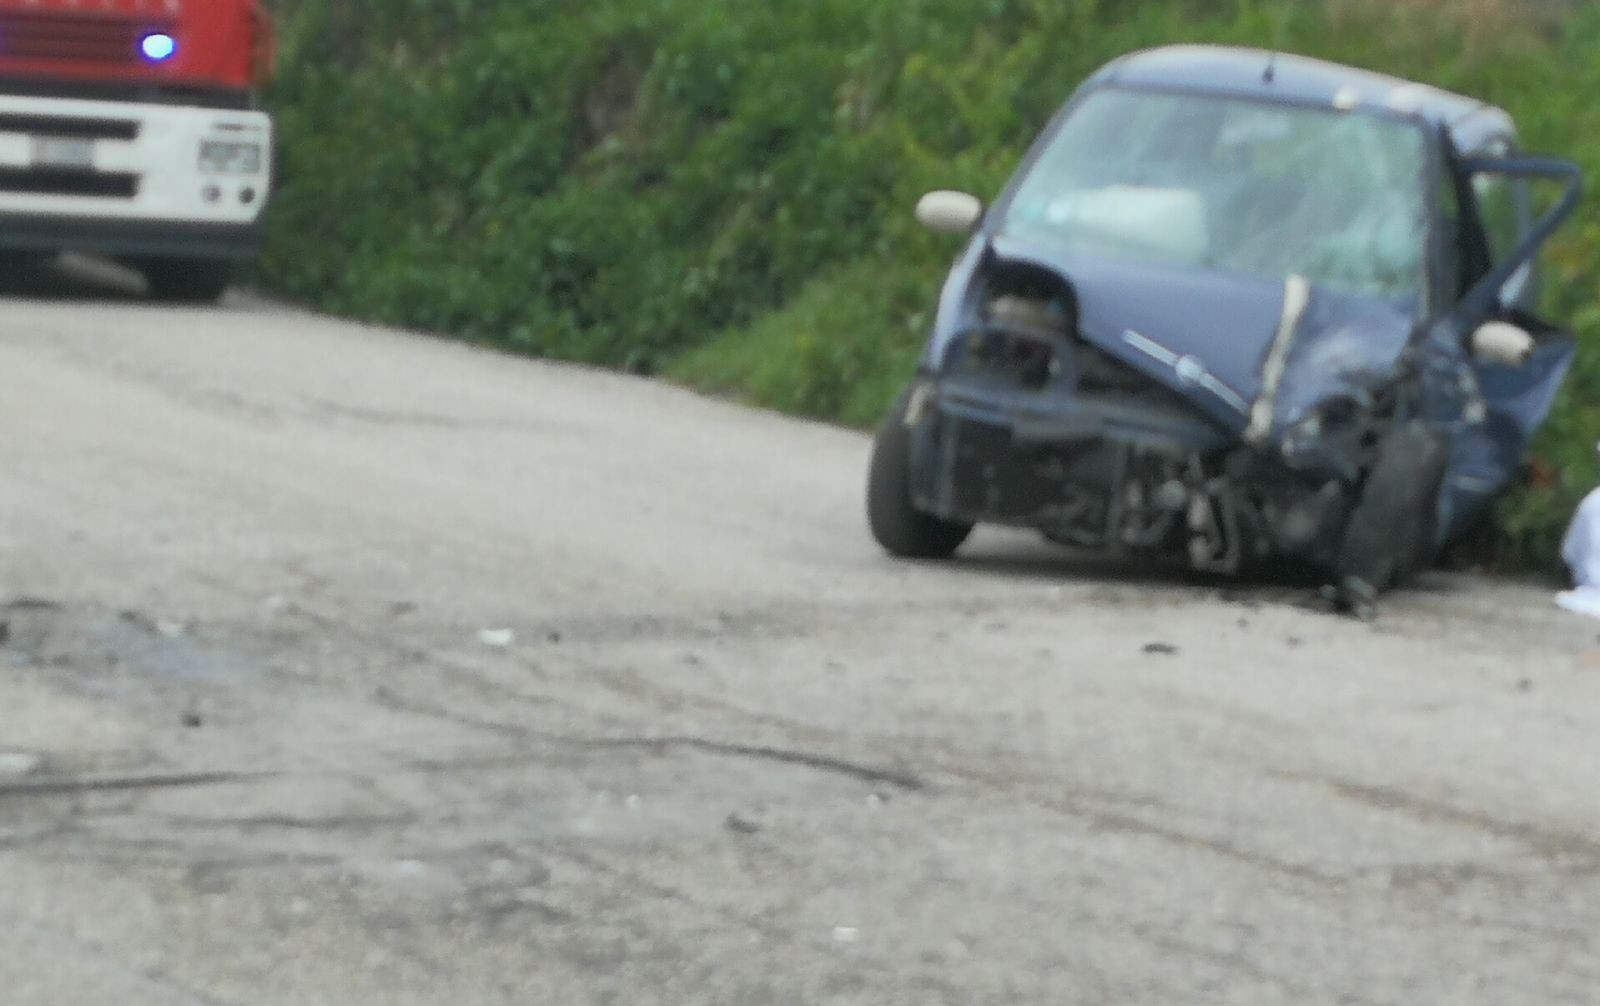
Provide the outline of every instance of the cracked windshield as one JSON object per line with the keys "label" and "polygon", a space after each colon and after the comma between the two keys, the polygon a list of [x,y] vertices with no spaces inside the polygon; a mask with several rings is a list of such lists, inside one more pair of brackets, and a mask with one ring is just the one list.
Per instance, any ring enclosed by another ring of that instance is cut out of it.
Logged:
{"label": "cracked windshield", "polygon": [[1424,135],[1416,126],[1380,117],[1212,98],[1107,90],[1090,95],[1065,122],[1019,190],[1005,221],[1012,232],[1070,246],[1072,250],[1164,265],[1190,266],[1275,279],[1298,273],[1314,283],[1352,292],[1410,301],[1421,295],[1426,222]]}

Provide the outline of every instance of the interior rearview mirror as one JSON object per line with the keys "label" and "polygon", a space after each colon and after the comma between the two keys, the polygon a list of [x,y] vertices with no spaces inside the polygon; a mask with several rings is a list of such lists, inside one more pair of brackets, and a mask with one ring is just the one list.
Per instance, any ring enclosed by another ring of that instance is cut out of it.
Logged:
{"label": "interior rearview mirror", "polygon": [[977,225],[983,215],[983,204],[978,198],[965,192],[940,190],[931,192],[922,197],[916,208],[916,218],[922,225],[935,232],[958,235],[970,234]]}
{"label": "interior rearview mirror", "polygon": [[1520,327],[1502,321],[1490,321],[1478,328],[1472,338],[1472,351],[1475,358],[1481,362],[1515,367],[1525,365],[1531,357],[1535,346],[1535,339]]}

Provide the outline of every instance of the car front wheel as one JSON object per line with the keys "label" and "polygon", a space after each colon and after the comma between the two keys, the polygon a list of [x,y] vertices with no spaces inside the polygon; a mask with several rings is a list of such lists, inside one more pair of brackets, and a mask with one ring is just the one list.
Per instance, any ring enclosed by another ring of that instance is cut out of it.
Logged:
{"label": "car front wheel", "polygon": [[970,535],[974,525],[942,519],[918,509],[911,496],[911,430],[905,422],[912,393],[909,389],[896,401],[877,434],[868,477],[867,514],[872,535],[884,549],[895,556],[920,559],[941,559],[950,557]]}
{"label": "car front wheel", "polygon": [[1401,584],[1425,568],[1433,560],[1439,497],[1449,459],[1448,444],[1425,428],[1422,422],[1409,422],[1390,433],[1379,447],[1378,457],[1347,528],[1336,567],[1339,585],[1348,605],[1359,612],[1369,608],[1381,591]]}

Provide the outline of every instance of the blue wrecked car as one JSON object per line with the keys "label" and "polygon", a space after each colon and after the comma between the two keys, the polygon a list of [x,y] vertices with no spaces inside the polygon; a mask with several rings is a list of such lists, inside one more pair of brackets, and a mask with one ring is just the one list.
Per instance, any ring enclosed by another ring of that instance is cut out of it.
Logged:
{"label": "blue wrecked car", "polygon": [[1368,612],[1380,592],[1427,565],[1512,482],[1574,359],[1575,339],[1534,316],[1539,288],[1538,252],[1578,205],[1582,175],[1570,162],[1524,156],[1507,112],[1430,87],[1305,58],[1242,49],[1175,47],[1129,55],[1102,69],[1068,101],[991,207],[962,192],[931,192],[917,208],[924,225],[971,237],[950,274],[918,373],[879,429],[869,475],[868,518],[877,541],[897,557],[948,558],[980,522],[1037,529],[1052,540],[1102,554],[1178,559],[1200,572],[1233,573],[1267,559],[1303,563],[1323,574],[1346,606]]}

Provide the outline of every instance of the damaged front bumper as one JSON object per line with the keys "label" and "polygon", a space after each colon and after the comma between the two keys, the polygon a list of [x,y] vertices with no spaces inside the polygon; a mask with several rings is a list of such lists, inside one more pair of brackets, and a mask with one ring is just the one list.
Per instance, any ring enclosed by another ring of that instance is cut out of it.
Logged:
{"label": "damaged front bumper", "polygon": [[952,521],[1000,524],[1035,529],[1063,544],[1110,555],[1175,558],[1202,572],[1233,573],[1249,562],[1292,556],[1321,566],[1330,563],[1352,504],[1352,491],[1338,478],[1291,469],[1271,446],[1249,446],[1172,397],[1158,394],[1065,395],[1004,386],[1002,382],[960,375],[925,376],[915,388],[906,420],[912,431],[912,494],[918,508]]}

